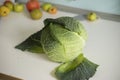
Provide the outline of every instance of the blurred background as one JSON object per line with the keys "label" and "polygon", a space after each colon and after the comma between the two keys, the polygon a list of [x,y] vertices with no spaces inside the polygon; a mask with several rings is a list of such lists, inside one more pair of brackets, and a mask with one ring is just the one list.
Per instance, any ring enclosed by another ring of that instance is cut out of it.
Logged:
{"label": "blurred background", "polygon": [[[120,15],[120,0],[38,0],[41,1],[47,2],[63,5],[73,7],[87,10],[91,10],[100,12],[107,13],[111,14]],[[29,0],[17,0],[15,1],[22,2],[26,2]]]}

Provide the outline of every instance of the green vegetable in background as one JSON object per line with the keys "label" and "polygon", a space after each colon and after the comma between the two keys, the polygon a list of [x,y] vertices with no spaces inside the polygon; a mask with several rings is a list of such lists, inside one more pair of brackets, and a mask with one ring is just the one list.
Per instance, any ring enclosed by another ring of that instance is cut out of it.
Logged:
{"label": "green vegetable in background", "polygon": [[82,24],[77,20],[71,17],[59,17],[61,18],[53,19],[49,18],[44,20],[44,25],[45,25],[43,29],[33,34],[24,41],[15,47],[15,48],[19,49],[23,51],[27,51],[35,53],[44,53],[48,56],[50,60],[57,62],[62,62],[62,64],[56,68],[55,74],[58,79],[61,80],[87,80],[94,75],[98,66],[98,65],[90,61],[86,58],[83,56],[82,51],[85,45],[87,38],[87,33]]}
{"label": "green vegetable in background", "polygon": [[44,21],[45,27],[43,29],[32,35],[22,43],[16,46],[16,48],[20,49],[24,51],[26,50],[32,52],[36,52],[38,53],[43,52],[52,60],[58,62],[65,62],[70,61],[77,57],[82,51],[83,47],[84,48],[87,37],[87,35],[86,31],[81,23],[77,20],[71,17],[59,17],[61,18],[53,19],[47,19]]}

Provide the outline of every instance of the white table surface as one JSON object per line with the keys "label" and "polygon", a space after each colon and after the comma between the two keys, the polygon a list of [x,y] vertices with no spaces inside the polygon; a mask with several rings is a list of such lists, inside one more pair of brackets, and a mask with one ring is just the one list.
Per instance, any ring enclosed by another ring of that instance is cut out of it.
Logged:
{"label": "white table surface", "polygon": [[[45,12],[43,12],[43,17],[39,20],[33,20],[29,18],[29,15],[23,12],[24,13],[16,13],[12,12],[9,16],[0,18],[0,72],[5,73],[9,75],[15,76],[21,78],[25,80],[57,80],[51,74],[51,72],[60,64],[49,61],[47,57],[45,55],[41,54],[35,54],[27,52],[23,52],[19,50],[14,48],[15,46],[24,40],[29,36],[37,31],[38,31],[44,27],[43,20],[47,18],[54,18],[62,16],[69,16],[73,17],[78,15],[77,14],[67,13],[68,12],[57,11],[59,12],[55,15],[51,15]],[[120,80],[120,71],[119,69],[120,65],[119,60],[120,62],[120,22],[109,21],[107,20],[98,19],[98,20],[94,22],[90,22],[86,20],[81,20],[81,22],[85,27],[88,33],[88,38],[84,51],[85,56],[90,60],[100,65],[97,70],[96,75],[95,73],[94,77],[90,78],[90,80]]]}

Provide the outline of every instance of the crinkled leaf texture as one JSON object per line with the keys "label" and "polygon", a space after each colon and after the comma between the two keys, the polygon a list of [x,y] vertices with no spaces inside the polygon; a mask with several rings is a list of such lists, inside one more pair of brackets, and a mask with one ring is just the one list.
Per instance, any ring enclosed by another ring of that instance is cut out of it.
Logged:
{"label": "crinkled leaf texture", "polygon": [[58,67],[57,68],[55,73],[56,77],[60,80],[89,80],[89,78],[91,78],[95,73],[98,66],[98,65],[90,61],[81,54],[77,57],[77,58],[70,62],[67,62],[62,64]]}
{"label": "crinkled leaf texture", "polygon": [[84,47],[87,37],[87,33],[83,26],[80,22],[80,21],[77,20],[71,17],[59,17],[61,18],[53,19],[49,18],[45,20],[44,19],[44,23],[45,27],[43,29],[32,35],[23,42],[15,47],[24,51],[26,50],[32,52],[38,53],[43,52],[53,61],[60,62],[66,62],[71,61],[77,57],[82,51],[82,50]]}

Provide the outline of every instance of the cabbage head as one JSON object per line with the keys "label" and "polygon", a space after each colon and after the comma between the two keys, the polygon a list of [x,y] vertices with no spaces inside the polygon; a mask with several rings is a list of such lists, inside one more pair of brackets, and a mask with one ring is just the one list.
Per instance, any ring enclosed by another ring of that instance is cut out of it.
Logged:
{"label": "cabbage head", "polygon": [[48,18],[44,20],[44,28],[36,33],[33,34],[24,41],[15,47],[22,50],[23,51],[28,51],[36,53],[44,53],[48,56],[50,60],[57,62],[66,62],[71,61],[77,57],[77,56],[81,54],[83,49],[85,45],[85,43],[87,39],[87,33],[84,27],[80,22],[80,21],[75,19],[71,17],[61,17],[54,19]]}

